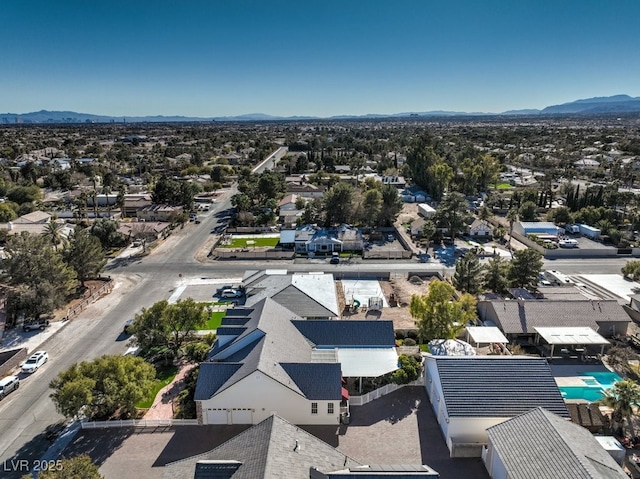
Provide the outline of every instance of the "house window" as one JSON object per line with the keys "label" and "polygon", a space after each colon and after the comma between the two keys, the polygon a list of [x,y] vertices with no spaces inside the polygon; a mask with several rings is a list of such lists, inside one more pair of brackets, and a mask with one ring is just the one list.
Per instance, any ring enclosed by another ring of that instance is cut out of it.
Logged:
{"label": "house window", "polygon": [[318,403],[316,402],[312,402],[311,405],[311,413],[314,414],[318,414]]}
{"label": "house window", "polygon": [[327,406],[327,413],[330,414],[334,414],[334,403],[328,403]]}

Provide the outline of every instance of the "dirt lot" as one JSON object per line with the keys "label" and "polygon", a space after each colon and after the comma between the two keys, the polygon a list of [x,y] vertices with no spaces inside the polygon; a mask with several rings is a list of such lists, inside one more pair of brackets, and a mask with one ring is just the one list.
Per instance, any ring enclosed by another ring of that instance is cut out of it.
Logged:
{"label": "dirt lot", "polygon": [[[417,294],[427,294],[428,290],[428,285],[431,279],[421,280],[418,277],[411,281],[403,277],[393,278],[388,281],[378,281],[381,287],[385,297],[390,306],[384,308],[380,311],[367,310],[366,308],[361,308],[355,313],[348,311],[345,305],[344,295],[339,294],[339,303],[340,308],[343,313],[342,319],[359,320],[370,320],[377,319],[392,320],[394,324],[394,329],[406,329],[415,327],[415,322],[409,312],[409,305],[412,295]],[[342,285],[339,281],[337,286],[340,294],[342,289]],[[393,300],[395,297],[395,304]]]}

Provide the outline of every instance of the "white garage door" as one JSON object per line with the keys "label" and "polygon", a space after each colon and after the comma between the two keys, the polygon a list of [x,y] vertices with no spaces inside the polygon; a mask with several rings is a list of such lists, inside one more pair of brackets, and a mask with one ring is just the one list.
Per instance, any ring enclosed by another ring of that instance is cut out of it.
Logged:
{"label": "white garage door", "polygon": [[231,424],[252,424],[252,409],[232,409],[232,417]]}
{"label": "white garage door", "polygon": [[207,424],[222,424],[226,425],[228,420],[228,416],[227,409],[207,409]]}

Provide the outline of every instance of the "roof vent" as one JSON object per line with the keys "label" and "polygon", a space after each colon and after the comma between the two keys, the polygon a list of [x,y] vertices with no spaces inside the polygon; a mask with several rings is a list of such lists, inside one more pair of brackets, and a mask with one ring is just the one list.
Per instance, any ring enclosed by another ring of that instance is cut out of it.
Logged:
{"label": "roof vent", "polygon": [[295,445],[293,450],[296,452],[298,452],[300,449],[300,445],[298,440],[295,440]]}

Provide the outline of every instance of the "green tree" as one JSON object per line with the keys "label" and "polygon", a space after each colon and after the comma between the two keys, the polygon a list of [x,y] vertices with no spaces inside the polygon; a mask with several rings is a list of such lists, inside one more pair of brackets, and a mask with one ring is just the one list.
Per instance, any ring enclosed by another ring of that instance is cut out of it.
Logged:
{"label": "green tree", "polygon": [[239,212],[248,211],[251,207],[251,200],[248,195],[241,193],[232,196],[231,201],[232,205],[237,208]]}
{"label": "green tree", "polygon": [[422,238],[426,241],[427,245],[429,245],[432,238],[435,236],[437,228],[434,222],[430,220],[426,220],[421,230],[421,234]]}
{"label": "green tree", "polygon": [[496,255],[488,261],[484,268],[483,280],[482,284],[484,289],[500,294],[502,294],[506,292],[508,288],[508,281],[509,263],[499,255]]}
{"label": "green tree", "polygon": [[511,287],[522,288],[536,291],[538,283],[538,277],[543,268],[543,258],[540,253],[532,249],[526,249],[513,252],[513,258],[510,264],[508,274],[509,283]]}
{"label": "green tree", "polygon": [[188,361],[193,363],[198,364],[205,361],[212,346],[204,342],[196,341],[186,344],[185,349],[185,355]]}
{"label": "green tree", "polygon": [[513,231],[514,223],[518,221],[518,212],[517,210],[512,208],[507,213],[506,218],[508,222],[509,226],[509,242],[508,244],[510,250],[511,248],[511,244]]}
{"label": "green tree", "polygon": [[537,206],[534,202],[530,201],[525,201],[520,207],[518,211],[520,217],[522,221],[536,221],[537,217]]}
{"label": "green tree", "polygon": [[8,203],[4,202],[0,204],[0,223],[6,223],[14,220],[17,216],[16,211]]}
{"label": "green tree", "polygon": [[143,351],[148,351],[154,348],[165,347],[171,350],[176,357],[180,349],[197,328],[205,324],[208,318],[205,303],[196,303],[191,297],[184,300],[180,300],[174,304],[170,304],[165,300],[154,303],[150,308],[145,308],[136,316],[131,329],[135,336],[135,341]]}
{"label": "green tree", "polygon": [[156,369],[139,357],[118,355],[110,356],[106,355],[96,359],[75,364],[66,370],[61,372],[49,385],[53,390],[51,397],[58,412],[69,418],[83,416],[92,419],[108,419],[118,412],[120,416],[131,416],[135,414],[135,404],[148,396],[154,387]]}
{"label": "green tree", "polygon": [[101,219],[95,220],[90,229],[90,234],[98,238],[103,248],[106,249],[125,245],[126,239],[124,235],[118,231],[118,224],[116,221],[103,218]]}
{"label": "green tree", "polygon": [[401,355],[398,358],[399,368],[391,374],[391,381],[396,384],[405,384],[417,380],[421,373],[422,367],[418,359],[413,356]]}
{"label": "green tree", "polygon": [[456,262],[455,272],[453,278],[453,284],[457,290],[472,294],[477,294],[480,290],[482,282],[482,271],[483,269],[478,258],[474,252],[468,252]]}
{"label": "green tree", "polygon": [[430,177],[432,178],[430,190],[434,199],[439,201],[442,198],[445,191],[455,175],[453,169],[443,161],[440,161],[429,167],[428,172]]}
{"label": "green tree", "polygon": [[462,301],[453,300],[455,289],[450,284],[443,281],[435,280],[429,284],[429,291],[427,295],[413,295],[410,304],[410,314],[417,321],[419,335],[421,342],[427,342],[433,339],[454,339],[467,322],[476,320],[477,314],[475,310],[468,310],[468,300]]}
{"label": "green tree", "polygon": [[630,260],[622,267],[621,272],[624,278],[628,278],[635,281],[640,279],[640,260]]}
{"label": "green tree", "polygon": [[[92,462],[90,457],[86,454],[60,460],[59,467],[54,467],[43,471],[38,474],[38,479],[104,479],[104,476],[101,475],[97,466]],[[32,479],[32,475],[27,475],[25,478]]]}
{"label": "green tree", "polygon": [[362,207],[362,216],[361,220],[364,225],[370,226],[374,226],[378,223],[378,219],[381,212],[383,203],[382,194],[378,189],[372,189],[365,192],[363,196]]}
{"label": "green tree", "polygon": [[70,238],[70,246],[65,252],[67,264],[76,272],[77,277],[83,288],[86,280],[99,275],[106,263],[106,257],[100,241],[97,237],[92,235],[86,230],[76,226]]}
{"label": "green tree", "polygon": [[468,206],[465,196],[457,192],[452,192],[444,198],[438,207],[435,215],[435,219],[438,224],[447,229],[452,239],[455,239],[458,233],[464,231],[465,223],[465,218],[468,214]]}
{"label": "green tree", "polygon": [[54,217],[51,217],[44,230],[42,234],[46,239],[48,239],[51,245],[55,249],[57,249],[58,245],[63,241],[64,237],[62,233],[63,229],[63,224],[58,222]]}
{"label": "green tree", "polygon": [[353,201],[355,194],[354,188],[349,183],[339,182],[327,191],[324,196],[325,223],[328,227],[337,224],[351,224],[353,217]]}
{"label": "green tree", "polygon": [[547,214],[547,218],[548,220],[558,224],[572,224],[573,222],[571,211],[567,206],[563,206],[550,210]]}
{"label": "green tree", "polygon": [[5,250],[8,255],[3,264],[10,283],[14,286],[22,285],[29,289],[34,296],[35,301],[30,310],[33,318],[37,318],[41,315],[46,314],[65,304],[67,298],[75,288],[76,284],[75,272],[65,264],[60,253],[51,248],[46,238],[24,232],[19,235],[14,235],[8,239]]}
{"label": "green tree", "polygon": [[627,424],[632,427],[633,434],[633,424],[631,418],[634,414],[634,410],[640,406],[640,386],[634,381],[630,379],[624,379],[615,383],[613,387],[605,390],[605,396],[599,401],[603,404],[613,409],[612,417],[613,423],[622,424],[626,421]]}
{"label": "green tree", "polygon": [[377,224],[380,226],[387,227],[392,226],[401,210],[402,210],[403,204],[396,188],[392,185],[384,185],[381,190],[382,196],[382,205]]}
{"label": "green tree", "polygon": [[15,186],[14,188],[10,189],[7,195],[7,199],[20,205],[27,203],[31,203],[40,199],[42,195],[40,188],[34,185],[35,186]]}
{"label": "green tree", "polygon": [[191,297],[184,300],[179,300],[168,308],[165,317],[165,326],[168,338],[167,345],[174,353],[177,357],[178,352],[182,346],[197,328],[202,326],[208,321],[208,316],[205,303],[196,303]]}

